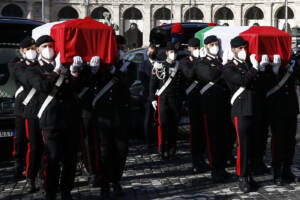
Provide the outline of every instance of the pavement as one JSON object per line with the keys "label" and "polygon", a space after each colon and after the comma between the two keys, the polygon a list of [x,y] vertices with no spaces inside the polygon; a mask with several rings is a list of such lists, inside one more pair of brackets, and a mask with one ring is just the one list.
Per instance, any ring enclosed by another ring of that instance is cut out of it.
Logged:
{"label": "pavement", "polygon": [[[210,172],[196,174],[192,173],[191,156],[189,150],[189,145],[187,140],[180,140],[178,143],[178,160],[162,161],[156,151],[156,147],[148,148],[144,145],[132,141],[129,150],[129,155],[126,164],[126,169],[122,180],[122,184],[126,194],[125,196],[118,199],[131,200],[146,200],[150,199],[171,200],[190,199],[201,200],[273,200],[300,200],[300,183],[296,183],[279,187],[273,184],[272,174],[266,174],[255,178],[261,186],[257,191],[246,194],[241,193],[238,188],[237,177],[235,174],[235,167],[230,167],[226,169],[234,176],[226,184],[216,184],[212,182]],[[43,190],[33,194],[26,194],[25,190],[26,186],[26,180],[16,181],[13,177],[13,167],[14,163],[12,162],[4,162],[0,163],[0,200],[19,199],[26,200],[39,199],[43,199]],[[99,199],[100,193],[100,188],[92,188],[88,186],[86,177],[82,175],[77,175],[74,189],[72,191],[72,195],[75,200],[79,199],[88,200]],[[295,161],[292,169],[296,175],[300,177],[300,147],[298,143],[296,150]],[[270,142],[269,142],[265,160],[269,168],[271,156],[270,149]],[[299,132],[297,136],[298,142],[300,139]],[[57,199],[61,199],[59,195]]]}

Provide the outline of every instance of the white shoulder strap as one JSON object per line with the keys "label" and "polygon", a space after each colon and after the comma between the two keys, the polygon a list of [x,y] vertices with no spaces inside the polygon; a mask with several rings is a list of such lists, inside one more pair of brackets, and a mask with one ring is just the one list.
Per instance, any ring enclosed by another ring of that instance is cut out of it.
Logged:
{"label": "white shoulder strap", "polygon": [[16,90],[15,94],[15,98],[17,98],[17,96],[25,89],[23,88],[25,87],[21,86]]}
{"label": "white shoulder strap", "polygon": [[31,99],[32,99],[36,92],[36,89],[34,88],[32,88],[26,97],[23,102],[24,105],[27,106]]}
{"label": "white shoulder strap", "polygon": [[240,87],[234,94],[231,99],[231,105],[235,104],[234,103],[237,98],[238,97],[244,92],[246,88],[244,87]]}
{"label": "white shoulder strap", "polygon": [[157,91],[155,95],[159,97],[167,87],[168,87],[172,80],[175,76],[178,70],[179,62],[180,61],[176,61],[175,68],[171,75],[170,75],[168,79],[162,87],[158,90]]}

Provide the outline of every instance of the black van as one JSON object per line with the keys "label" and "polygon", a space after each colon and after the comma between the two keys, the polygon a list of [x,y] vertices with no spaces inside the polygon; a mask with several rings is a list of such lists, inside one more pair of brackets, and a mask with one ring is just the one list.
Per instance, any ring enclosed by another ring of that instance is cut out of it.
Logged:
{"label": "black van", "polygon": [[20,57],[18,49],[20,41],[24,39],[27,35],[31,35],[32,29],[45,23],[41,22],[27,19],[10,17],[0,17],[0,83],[0,161],[10,159],[12,154],[13,148],[13,136],[15,136],[14,127],[14,94],[16,89],[14,81],[11,77],[9,73],[8,67],[8,63],[16,57]]}

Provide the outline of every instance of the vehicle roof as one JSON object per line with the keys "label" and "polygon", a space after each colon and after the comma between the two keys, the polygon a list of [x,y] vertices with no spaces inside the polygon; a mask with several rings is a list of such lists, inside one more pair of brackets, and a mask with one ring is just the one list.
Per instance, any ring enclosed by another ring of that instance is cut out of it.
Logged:
{"label": "vehicle roof", "polygon": [[[182,22],[184,23],[179,23],[181,24],[183,28],[190,28],[201,27],[206,26],[204,27],[208,26],[208,23],[200,22]],[[175,23],[170,23],[172,24],[164,24],[153,28],[153,29],[158,28],[165,29],[163,30],[171,29]]]}
{"label": "vehicle roof", "polygon": [[38,26],[44,24],[44,22],[28,19],[24,18],[14,17],[0,17],[0,23],[8,23],[21,24],[25,24],[36,25]]}

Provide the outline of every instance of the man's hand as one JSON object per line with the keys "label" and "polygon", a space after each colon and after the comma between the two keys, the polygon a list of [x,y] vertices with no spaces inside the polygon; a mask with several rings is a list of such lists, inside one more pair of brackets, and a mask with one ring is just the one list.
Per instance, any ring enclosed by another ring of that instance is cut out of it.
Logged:
{"label": "man's hand", "polygon": [[262,54],[262,58],[261,61],[259,65],[259,70],[261,71],[265,71],[265,67],[270,64],[269,58],[268,55],[264,54],[263,56]]}
{"label": "man's hand", "polygon": [[257,71],[259,67],[259,64],[257,60],[256,59],[256,55],[255,54],[251,54],[250,57],[250,61],[252,65],[252,67],[256,69]]}
{"label": "man's hand", "polygon": [[275,74],[278,74],[280,66],[281,66],[281,60],[280,55],[274,55],[272,64],[270,65],[272,65],[272,69]]}
{"label": "man's hand", "polygon": [[91,58],[90,62],[91,72],[94,74],[96,74],[98,71],[100,67],[100,58],[99,56],[95,56]]}
{"label": "man's hand", "polygon": [[79,72],[81,70],[83,63],[83,61],[81,57],[79,56],[74,56],[73,58],[73,62],[71,66],[70,67],[70,71],[73,73]]}

